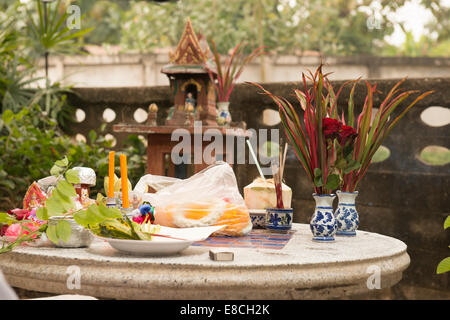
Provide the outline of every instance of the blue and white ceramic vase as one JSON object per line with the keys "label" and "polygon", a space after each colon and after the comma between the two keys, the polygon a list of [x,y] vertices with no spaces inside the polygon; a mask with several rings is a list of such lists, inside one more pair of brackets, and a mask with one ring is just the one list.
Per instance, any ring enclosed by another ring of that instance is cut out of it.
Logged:
{"label": "blue and white ceramic vase", "polygon": [[358,194],[358,191],[352,192],[344,192],[337,190],[337,194],[339,201],[338,207],[335,213],[335,217],[337,224],[337,229],[336,236],[356,236],[356,231],[359,225],[359,218],[358,213],[355,206],[355,200]]}
{"label": "blue and white ceramic vase", "polygon": [[292,228],[293,212],[292,208],[283,209],[275,208],[266,208],[266,217],[265,226],[270,232],[277,233],[287,233]]}
{"label": "blue and white ceramic vase", "polygon": [[249,213],[253,226],[254,229],[261,228],[265,228],[266,218],[266,210],[264,209],[249,209]]}
{"label": "blue and white ceramic vase", "polygon": [[333,201],[337,195],[333,194],[328,194],[322,195],[314,193],[313,196],[316,202],[315,210],[310,222],[310,226],[313,236],[313,241],[322,242],[331,242],[335,240],[334,237],[337,228],[333,210]]}
{"label": "blue and white ceramic vase", "polygon": [[228,126],[231,122],[231,115],[229,111],[229,106],[230,102],[226,101],[224,102],[217,102],[217,106],[218,110],[217,119],[216,119],[219,126]]}

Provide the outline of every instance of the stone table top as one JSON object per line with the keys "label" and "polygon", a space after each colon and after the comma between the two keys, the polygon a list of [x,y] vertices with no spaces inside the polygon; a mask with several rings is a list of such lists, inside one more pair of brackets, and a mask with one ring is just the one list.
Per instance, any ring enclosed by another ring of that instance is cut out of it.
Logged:
{"label": "stone table top", "polygon": [[[394,238],[363,231],[357,231],[357,237],[337,237],[334,243],[313,243],[309,225],[293,223],[294,234],[283,249],[227,248],[225,250],[234,252],[234,261],[212,261],[209,257],[209,247],[191,246],[177,255],[158,257],[130,255],[118,252],[103,241],[95,240],[89,248],[79,248],[71,249],[40,247],[20,247],[9,253],[0,255],[0,267],[11,286],[29,290],[62,294],[86,294],[94,297],[128,299],[308,299],[340,297],[368,292],[377,283],[375,277],[379,274],[381,288],[388,288],[400,281],[404,270],[409,266],[410,260],[403,242]],[[79,288],[73,288],[73,269],[69,266],[79,266],[80,276]]]}

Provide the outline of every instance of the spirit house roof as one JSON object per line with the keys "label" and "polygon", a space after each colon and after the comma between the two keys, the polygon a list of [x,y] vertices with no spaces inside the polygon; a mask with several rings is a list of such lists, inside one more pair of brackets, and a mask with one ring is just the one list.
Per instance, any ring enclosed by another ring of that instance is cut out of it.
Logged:
{"label": "spirit house roof", "polygon": [[[195,33],[189,18],[187,19],[184,31],[175,51],[169,53],[170,63],[162,68],[161,72],[167,74],[198,73],[208,73],[204,65],[206,62],[209,66],[208,56],[209,52],[209,48],[206,41],[202,36],[202,41],[199,41],[199,39]],[[215,70],[214,66],[210,65],[210,69]]]}

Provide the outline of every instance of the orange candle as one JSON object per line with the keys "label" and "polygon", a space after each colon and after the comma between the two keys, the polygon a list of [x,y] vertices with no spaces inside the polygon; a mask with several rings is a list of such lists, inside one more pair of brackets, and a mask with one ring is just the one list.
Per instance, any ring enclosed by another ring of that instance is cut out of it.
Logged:
{"label": "orange candle", "polygon": [[128,187],[127,168],[126,155],[122,154],[120,156],[121,180],[122,196],[122,207],[125,208],[129,208]]}
{"label": "orange candle", "polygon": [[109,179],[108,193],[108,197],[113,198],[114,196],[114,181],[115,157],[115,153],[116,152],[112,151],[110,152],[109,153],[109,175],[108,179]]}

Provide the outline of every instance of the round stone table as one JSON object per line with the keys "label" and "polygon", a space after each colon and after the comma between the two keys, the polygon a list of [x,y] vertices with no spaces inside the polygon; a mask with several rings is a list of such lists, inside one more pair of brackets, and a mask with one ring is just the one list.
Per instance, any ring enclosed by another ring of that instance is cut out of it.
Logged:
{"label": "round stone table", "polygon": [[[191,246],[177,255],[162,257],[145,257],[122,254],[110,247],[108,243],[96,239],[90,248],[70,249],[35,247],[20,247],[11,252],[0,255],[0,266],[10,285],[28,290],[60,294],[79,294],[105,298],[130,299],[317,299],[342,297],[374,291],[379,283],[382,288],[389,288],[401,280],[403,271],[408,267],[410,260],[404,243],[396,239],[378,234],[358,231],[356,237],[337,237],[334,243],[313,243],[309,225],[293,224],[294,235],[283,249],[224,248],[234,252],[234,261],[225,262],[211,261],[209,255],[210,247]],[[80,270],[79,289],[76,288],[75,270]]]}

